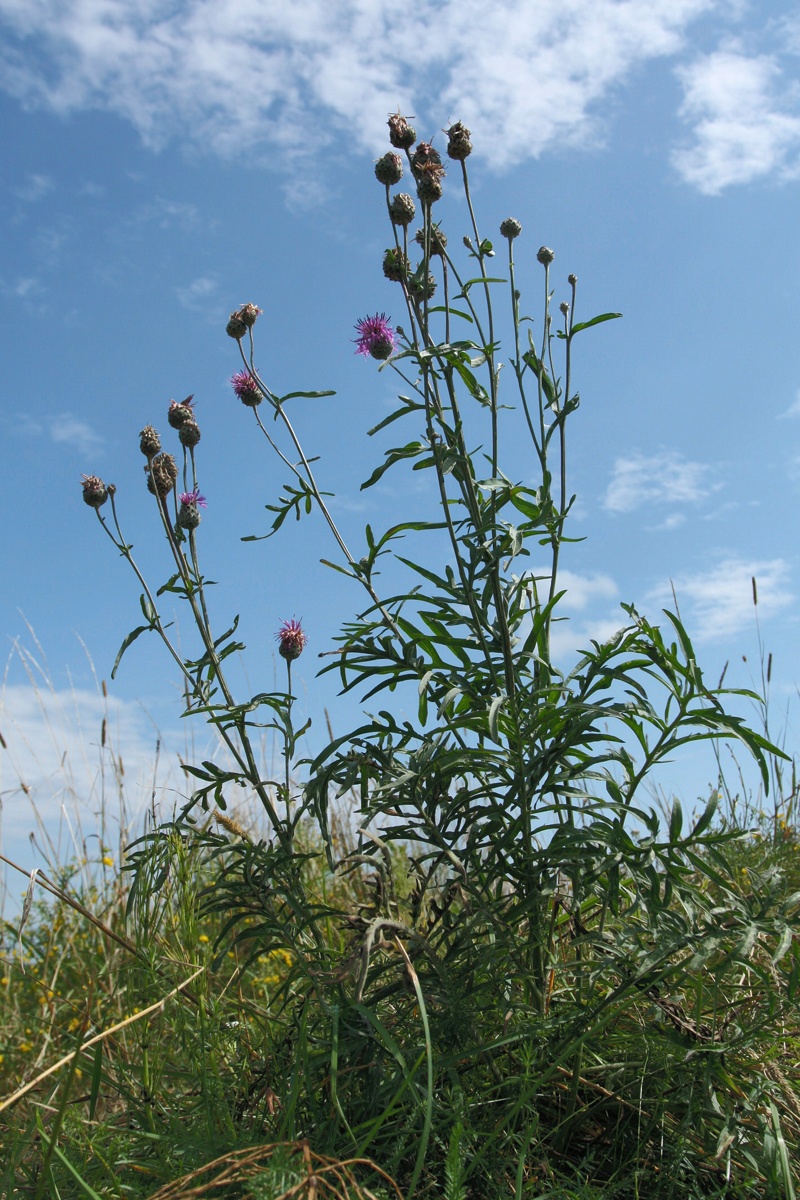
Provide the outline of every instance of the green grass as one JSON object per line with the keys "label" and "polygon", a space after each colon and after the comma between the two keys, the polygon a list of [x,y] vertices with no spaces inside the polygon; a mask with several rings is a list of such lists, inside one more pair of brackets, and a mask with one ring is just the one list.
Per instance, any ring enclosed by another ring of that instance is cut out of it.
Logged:
{"label": "green grass", "polygon": [[[686,904],[677,898],[660,925],[680,948],[668,958],[655,954],[632,901],[637,888],[622,875],[616,912],[604,916],[591,899],[574,915],[556,891],[549,899],[553,949],[544,1006],[536,1013],[509,948],[455,895],[415,917],[418,937],[405,936],[416,900],[409,860],[391,860],[395,909],[378,930],[363,979],[365,934],[379,912],[377,879],[362,864],[335,876],[308,844],[302,884],[318,905],[327,969],[306,930],[281,940],[274,934],[275,904],[252,877],[251,911],[225,933],[231,911],[213,907],[226,865],[264,852],[223,827],[159,839],[131,894],[131,875],[97,862],[85,887],[86,870],[63,871],[58,885],[93,917],[39,891],[18,940],[19,922],[4,923],[0,991],[0,1095],[6,1099],[40,1075],[33,1088],[0,1112],[0,1194],[23,1197],[177,1197],[176,1181],[220,1158],[230,1182],[212,1190],[209,1172],[194,1181],[195,1195],[277,1197],[280,1172],[256,1157],[258,1148],[279,1145],[288,1188],[304,1186],[303,1143],[330,1161],[373,1158],[405,1192],[441,1197],[618,1198],[791,1196],[800,1135],[797,994],[800,967],[793,942],[776,963],[775,916],[800,888],[800,847],[794,828],[777,820],[758,834],[725,842],[728,875],[715,857],[714,874],[695,881],[712,902],[741,905],[719,929],[683,936]],[[338,1193],[389,1186],[362,1163]],[[46,1069],[77,1050],[75,1057],[45,1078]],[[743,930],[742,912],[750,913],[756,932]]]}

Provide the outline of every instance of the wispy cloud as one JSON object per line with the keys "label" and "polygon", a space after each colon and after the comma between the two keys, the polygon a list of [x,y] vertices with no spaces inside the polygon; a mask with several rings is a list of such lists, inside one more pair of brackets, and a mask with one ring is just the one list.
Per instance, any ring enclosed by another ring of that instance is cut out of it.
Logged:
{"label": "wispy cloud", "polygon": [[[58,689],[33,681],[29,684],[7,684],[0,689],[0,726],[6,747],[0,758],[0,796],[2,800],[2,833],[6,847],[40,826],[54,842],[62,839],[61,851],[69,857],[79,856],[71,842],[70,828],[79,837],[96,831],[101,810],[110,822],[120,819],[115,782],[124,782],[129,816],[134,822],[148,798],[154,776],[156,733],[139,704],[112,699],[86,689]],[[162,785],[170,774],[175,784],[182,776],[175,773],[176,759],[163,755],[158,779]],[[114,766],[122,760],[124,775]]]}
{"label": "wispy cloud", "polygon": [[218,285],[215,279],[207,277],[200,277],[183,287],[176,288],[178,299],[182,306],[192,312],[204,311],[208,306],[208,301],[217,291]]}
{"label": "wispy cloud", "polygon": [[[602,572],[584,574],[561,568],[557,577],[557,590],[566,592],[558,604],[558,617],[551,629],[551,650],[556,661],[562,661],[589,647],[593,640],[604,643],[625,624],[625,615],[615,602],[619,595],[619,587],[612,577]],[[549,586],[550,572],[539,573],[534,570],[541,600]]]}
{"label": "wispy cloud", "polygon": [[50,420],[47,426],[51,439],[58,444],[67,445],[86,454],[96,453],[104,446],[105,442],[104,438],[98,434],[85,422],[78,419],[67,413],[58,415]]}
{"label": "wispy cloud", "polygon": [[794,418],[800,416],[800,391],[799,389],[795,399],[786,410],[779,414],[778,419],[783,419]]}
{"label": "wispy cloud", "polygon": [[693,128],[693,143],[673,154],[673,163],[683,178],[706,194],[714,195],[733,184],[742,184],[763,176],[796,177],[800,172],[800,98],[796,86],[785,83],[778,60],[774,55],[749,56],[737,50],[719,50],[677,69],[685,92],[681,114]]}
{"label": "wispy cloud", "polygon": [[39,200],[49,193],[55,187],[52,178],[44,174],[33,173],[27,176],[26,181],[15,190],[18,198],[28,203],[33,203]]}
{"label": "wispy cloud", "polygon": [[664,582],[651,592],[647,599],[648,604],[673,606],[672,585],[685,623],[691,635],[699,640],[721,640],[737,634],[754,625],[755,613],[752,579],[757,579],[758,620],[765,620],[787,609],[796,599],[790,588],[790,568],[785,559],[757,560],[729,557],[706,571],[678,576],[670,583]]}
{"label": "wispy cloud", "polygon": [[[689,504],[699,502],[723,485],[713,479],[715,468],[707,464],[692,461],[673,451],[663,451],[649,457],[638,452],[626,457],[620,457],[615,460],[611,479],[603,503],[608,511],[619,513],[631,512],[647,504],[665,503],[672,505],[679,503]],[[680,523],[677,514],[671,514],[661,528],[673,528]]]}
{"label": "wispy cloud", "polygon": [[614,600],[617,596],[620,589],[611,577],[602,573],[582,574],[563,568],[558,571],[557,579],[558,591],[565,589],[565,594],[560,603],[562,607],[569,611],[583,611],[598,601]]}
{"label": "wispy cloud", "polygon": [[[720,8],[719,0],[569,0],[505,0],[487,22],[484,0],[407,0],[402,6],[387,0],[306,0],[301,7],[267,0],[182,0],[167,6],[122,0],[93,4],[77,0],[0,0],[0,19],[8,31],[0,62],[1,86],[29,106],[45,106],[62,113],[93,107],[115,111],[133,123],[148,146],[160,147],[176,136],[229,156],[270,149],[270,160],[284,170],[290,162],[328,143],[355,144],[373,151],[384,146],[386,114],[398,107],[416,116],[420,132],[429,136],[448,118],[464,120],[473,130],[485,156],[499,168],[539,154],[549,145],[581,144],[594,149],[601,140],[609,96],[646,62],[680,52],[694,20]],[[424,97],[437,96],[435,112]]]}
{"label": "wispy cloud", "polygon": [[154,224],[163,230],[177,226],[189,228],[196,226],[199,214],[196,205],[186,202],[171,200],[161,197],[156,197],[141,206],[134,215],[133,220],[134,224]]}
{"label": "wispy cloud", "polygon": [[554,661],[562,663],[580,653],[589,649],[593,641],[602,644],[608,641],[627,624],[627,616],[622,610],[618,610],[618,615],[603,616],[578,622],[557,620],[552,626],[551,635],[551,650]]}
{"label": "wispy cloud", "polygon": [[31,276],[20,277],[12,282],[0,281],[0,290],[3,294],[12,296],[22,300],[32,297],[41,290],[41,283],[38,278]]}

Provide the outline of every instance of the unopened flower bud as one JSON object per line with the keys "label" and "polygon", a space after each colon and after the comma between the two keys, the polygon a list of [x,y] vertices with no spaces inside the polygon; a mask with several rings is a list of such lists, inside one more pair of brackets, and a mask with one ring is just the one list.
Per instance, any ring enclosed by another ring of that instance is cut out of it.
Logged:
{"label": "unopened flower bud", "polygon": [[263,310],[250,302],[240,307],[236,314],[248,329],[252,327]]}
{"label": "unopened flower bud", "polygon": [[420,201],[424,204],[432,204],[439,200],[443,194],[443,187],[440,176],[436,174],[421,174],[417,183],[417,194]]}
{"label": "unopened flower bud", "polygon": [[383,273],[386,278],[393,281],[399,282],[405,279],[409,270],[409,263],[407,258],[401,251],[396,248],[390,248],[385,251],[383,262]]}
{"label": "unopened flower bud", "polygon": [[521,223],[514,218],[507,218],[500,224],[500,233],[510,241],[518,237],[522,230]]}
{"label": "unopened flower bud", "polygon": [[195,420],[195,414],[193,408],[193,395],[189,395],[183,402],[170,401],[170,404],[167,416],[168,422],[172,428],[179,429],[185,422]]}
{"label": "unopened flower bud", "polygon": [[436,289],[437,283],[435,276],[429,272],[426,279],[423,279],[418,270],[410,278],[407,285],[409,294],[412,298],[416,300],[429,299],[434,295]]}
{"label": "unopened flower bud", "polygon": [[427,173],[436,175],[440,178],[444,173],[440,153],[429,142],[420,142],[410,159],[411,168],[417,183],[421,176]]}
{"label": "unopened flower bud", "polygon": [[174,457],[167,453],[161,453],[153,459],[148,471],[148,488],[163,498],[167,496],[174,486],[178,477],[178,468]]}
{"label": "unopened flower bud", "polygon": [[566,317],[569,312],[569,305],[566,301],[562,301],[559,306],[562,314]]}
{"label": "unopened flower bud", "polygon": [[[447,243],[447,235],[436,225],[432,225],[430,232],[430,251],[431,255],[437,255],[443,258]],[[425,231],[421,229],[416,232],[414,240],[420,245],[424,247],[425,241]]]}
{"label": "unopened flower bud", "polygon": [[392,186],[398,183],[403,174],[402,160],[400,156],[391,152],[387,152],[375,163],[375,175],[379,182],[387,186]]}
{"label": "unopened flower bud", "polygon": [[574,273],[570,273],[568,277],[568,282],[571,287],[575,287],[578,281],[577,277]]}
{"label": "unopened flower bud", "polygon": [[399,112],[388,117],[389,136],[390,144],[399,149],[409,149],[416,140],[416,131]]}
{"label": "unopened flower bud", "polygon": [[140,431],[140,450],[146,457],[151,458],[157,454],[161,448],[160,436],[153,426],[147,425]]}
{"label": "unopened flower bud", "polygon": [[184,447],[191,448],[198,444],[201,438],[201,433],[196,421],[191,420],[183,423],[179,430],[179,440]]}
{"label": "unopened flower bud", "polygon": [[405,193],[397,193],[392,199],[389,206],[389,212],[393,225],[406,227],[413,221],[416,213],[416,208],[413,198],[409,195]]}
{"label": "unopened flower bud", "polygon": [[450,158],[459,161],[465,160],[472,153],[471,133],[461,122],[457,122],[447,130],[448,140],[447,154]]}
{"label": "unopened flower bud", "polygon": [[248,327],[236,311],[230,314],[229,320],[226,326],[226,331],[229,336],[237,340],[241,340],[247,332]]}
{"label": "unopened flower bud", "polygon": [[109,493],[108,489],[102,480],[98,477],[94,475],[84,475],[81,480],[83,491],[83,499],[88,506],[98,509],[105,503],[108,498]]}
{"label": "unopened flower bud", "polygon": [[542,265],[549,266],[554,260],[555,256],[553,250],[546,246],[542,246],[537,253],[537,259]]}

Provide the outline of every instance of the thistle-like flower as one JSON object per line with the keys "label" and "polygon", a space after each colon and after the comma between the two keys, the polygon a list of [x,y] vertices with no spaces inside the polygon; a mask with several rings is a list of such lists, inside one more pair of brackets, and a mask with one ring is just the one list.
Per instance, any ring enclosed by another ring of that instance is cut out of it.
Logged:
{"label": "thistle-like flower", "polygon": [[461,122],[457,122],[447,130],[448,140],[447,153],[451,159],[463,161],[472,153],[472,147],[470,130],[465,127]]}
{"label": "thistle-like flower", "polygon": [[303,630],[300,621],[293,618],[284,622],[275,636],[279,644],[279,654],[290,663],[299,657],[308,641],[307,636]]}
{"label": "thistle-like flower", "polygon": [[392,223],[397,226],[406,227],[413,221],[416,213],[416,207],[412,197],[406,193],[397,193],[392,199],[389,206],[389,213]]}
{"label": "thistle-like flower", "polygon": [[91,507],[98,509],[107,501],[109,493],[108,489],[104,483],[99,477],[92,475],[84,475],[81,480],[84,502]]}
{"label": "thistle-like flower", "polygon": [[146,457],[151,458],[155,456],[161,449],[161,444],[159,436],[154,427],[150,425],[146,425],[140,433],[140,447],[141,451]]}
{"label": "thistle-like flower", "polygon": [[407,276],[409,268],[409,262],[403,251],[393,247],[386,250],[384,255],[383,264],[383,272],[385,277],[390,280],[400,282]]}
{"label": "thistle-like flower", "polygon": [[201,437],[201,432],[195,420],[184,421],[178,432],[180,441],[182,445],[188,448],[193,448],[199,441]]}
{"label": "thistle-like flower", "polygon": [[180,506],[177,517],[177,524],[180,529],[192,530],[197,528],[201,520],[199,508],[206,508],[206,498],[196,489],[190,492],[179,494]]}
{"label": "thistle-like flower", "polygon": [[241,306],[237,313],[238,316],[248,328],[252,327],[263,310],[250,302]]}
{"label": "thistle-like flower", "polygon": [[424,278],[422,272],[422,263],[408,280],[407,285],[409,296],[414,300],[421,301],[425,299],[429,299],[434,295],[437,285],[436,279],[432,272],[428,272],[427,278]]}
{"label": "thistle-like flower", "polygon": [[167,416],[168,422],[172,428],[180,429],[182,425],[189,421],[196,421],[196,416],[193,407],[194,396],[192,394],[181,402],[171,401]]}
{"label": "thistle-like flower", "polygon": [[359,319],[355,327],[359,335],[356,340],[356,353],[366,357],[370,356],[378,360],[387,360],[396,348],[396,336],[390,322],[382,312],[373,316]]}
{"label": "thistle-like flower", "polygon": [[509,217],[502,221],[500,227],[500,231],[501,235],[511,241],[518,237],[522,230],[521,224],[517,219]]}
{"label": "thistle-like flower", "polygon": [[234,391],[244,405],[251,407],[255,407],[261,403],[263,396],[254,379],[248,372],[244,371],[234,374],[230,380]]}
{"label": "thistle-like flower", "polygon": [[163,452],[156,456],[145,470],[147,474],[148,490],[164,499],[170,492],[176,483],[178,475],[178,468],[173,456]]}
{"label": "thistle-like flower", "polygon": [[206,497],[201,494],[196,488],[194,491],[179,494],[179,499],[182,506],[192,505],[196,507],[203,508],[207,507]]}
{"label": "thistle-like flower", "polygon": [[416,140],[416,131],[408,122],[407,118],[398,112],[388,117],[389,138],[392,145],[399,149],[409,149]]}
{"label": "thistle-like flower", "polygon": [[262,310],[252,303],[247,303],[231,314],[225,330],[233,339],[240,340],[255,323]]}
{"label": "thistle-like flower", "polygon": [[399,182],[403,174],[402,160],[400,156],[391,152],[387,152],[375,163],[375,175],[379,182],[387,186],[392,186]]}
{"label": "thistle-like flower", "polygon": [[[447,243],[447,235],[436,225],[432,225],[430,232],[430,251],[431,255],[437,255],[443,258]],[[425,231],[422,229],[418,229],[413,238],[417,244],[424,247],[425,243]]]}

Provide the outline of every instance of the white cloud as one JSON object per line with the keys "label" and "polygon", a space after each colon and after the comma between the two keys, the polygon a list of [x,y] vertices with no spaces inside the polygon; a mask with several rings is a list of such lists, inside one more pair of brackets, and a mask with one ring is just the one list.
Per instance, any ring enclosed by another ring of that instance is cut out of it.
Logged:
{"label": "white cloud", "polygon": [[198,211],[196,205],[186,202],[176,201],[158,197],[142,205],[133,217],[133,222],[140,225],[153,223],[162,229],[167,229],[175,225],[185,228],[196,226],[198,219]]}
{"label": "white cloud", "polygon": [[25,183],[18,188],[16,194],[22,200],[29,203],[35,202],[42,198],[52,190],[54,186],[53,180],[47,175],[35,173],[28,175]]}
{"label": "white cloud", "polygon": [[619,589],[613,579],[606,574],[593,574],[583,575],[563,568],[558,571],[557,582],[558,590],[566,589],[566,593],[560,603],[566,610],[582,611],[598,600],[616,599]]}
{"label": "white cloud", "polygon": [[[29,832],[39,831],[52,840],[61,856],[79,856],[72,840],[98,832],[104,820],[111,826],[126,819],[121,804],[138,830],[142,812],[149,800],[153,781],[157,735],[140,705],[114,699],[86,689],[59,690],[32,676],[30,683],[4,684],[0,690],[0,730],[6,747],[0,749],[0,811],[2,815],[2,834],[7,853],[18,850]],[[176,772],[176,759],[163,753],[158,774],[158,786],[181,786],[183,775]],[[124,802],[120,800],[120,787],[124,793]]]}
{"label": "white cloud", "polygon": [[713,196],[732,184],[740,184],[772,173],[789,179],[800,174],[800,98],[796,86],[782,86],[782,74],[776,58],[770,55],[748,56],[735,50],[718,50],[676,70],[685,89],[681,114],[693,126],[694,144],[673,153],[673,163],[684,179],[706,194]]}
{"label": "white cloud", "polygon": [[551,630],[551,652],[554,661],[561,663],[589,649],[593,641],[603,644],[609,640],[628,623],[627,615],[620,609],[617,614],[576,623],[572,621],[554,621]]}
{"label": "white cloud", "polygon": [[[584,574],[561,568],[557,577],[557,591],[566,590],[557,607],[557,618],[551,626],[551,650],[555,661],[563,661],[588,648],[592,640],[604,642],[625,624],[625,614],[614,604],[609,612],[608,602],[616,600],[619,594],[618,585],[610,576],[602,573]],[[549,571],[535,572],[540,603],[546,599],[550,576]],[[579,619],[564,618],[565,614],[580,614]],[[606,611],[598,614],[597,607]]]}
{"label": "white cloud", "polygon": [[3,288],[7,291],[10,290],[13,295],[20,299],[25,299],[39,291],[41,287],[40,281],[35,277],[20,277],[10,288]]}
{"label": "white cloud", "polygon": [[[784,559],[750,560],[733,557],[724,560],[706,571],[676,577],[673,582],[682,617],[691,637],[701,640],[715,640],[729,638],[754,625],[756,612],[754,605],[752,579],[756,578],[758,602],[757,613],[760,621],[770,618],[793,603],[795,598],[789,587],[790,566]],[[673,607],[672,585],[663,583],[648,596],[647,603]]]}
{"label": "white cloud", "polygon": [[177,287],[176,291],[180,304],[190,311],[196,312],[203,310],[207,307],[206,302],[216,293],[218,285],[216,280],[206,277],[199,277],[184,287]]}
{"label": "white cloud", "polygon": [[[707,464],[690,461],[674,451],[663,451],[650,457],[637,452],[625,458],[615,459],[611,480],[603,502],[607,510],[619,513],[630,512],[646,504],[659,503],[697,503],[722,486],[711,478],[715,469]],[[674,528],[677,522],[675,513],[664,524],[663,528]]]}
{"label": "white cloud", "polygon": [[68,414],[60,414],[49,421],[47,426],[51,439],[58,444],[68,445],[85,454],[95,453],[103,447],[104,439],[98,434],[85,422],[77,419]]}
{"label": "white cloud", "polygon": [[778,419],[794,418],[795,417],[800,416],[800,390],[799,390],[794,401],[791,404],[784,412],[780,413]]}
{"label": "white cloud", "polygon": [[686,518],[684,513],[672,513],[665,518],[662,522],[652,527],[652,531],[670,531],[678,528],[685,523]]}
{"label": "white cloud", "polygon": [[[693,21],[720,7],[719,0],[498,0],[488,21],[484,0],[407,0],[401,6],[389,0],[308,0],[293,6],[282,0],[181,0],[165,5],[154,0],[0,0],[0,20],[8,32],[0,56],[0,85],[30,107],[41,106],[63,113],[89,108],[112,110],[133,123],[148,146],[160,147],[176,136],[226,155],[258,155],[281,171],[326,143],[380,150],[386,143],[386,114],[398,108],[415,115],[419,134],[430,137],[448,118],[466,121],[489,162],[500,167],[540,154],[545,147],[578,143],[594,148],[602,138],[602,119],[610,94],[647,61],[679,53]],[[435,111],[424,98],[436,97]]]}

